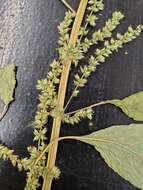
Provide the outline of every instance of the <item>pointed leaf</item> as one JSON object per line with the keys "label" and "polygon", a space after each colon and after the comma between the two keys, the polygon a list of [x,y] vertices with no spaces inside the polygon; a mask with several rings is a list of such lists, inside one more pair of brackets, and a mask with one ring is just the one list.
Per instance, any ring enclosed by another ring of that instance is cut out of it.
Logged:
{"label": "pointed leaf", "polygon": [[109,166],[121,176],[132,183],[133,185],[142,189],[143,189],[143,125],[141,124],[130,124],[132,125],[127,125],[115,126],[95,132],[89,135],[83,136],[78,138],[79,140],[92,145],[94,146],[94,148],[98,150],[105,161]]}
{"label": "pointed leaf", "polygon": [[15,66],[14,64],[10,64],[8,65],[7,65],[4,67],[0,69],[0,98],[6,105],[10,103],[13,99],[13,95],[16,83],[15,70]]}
{"label": "pointed leaf", "polygon": [[132,118],[137,121],[143,121],[143,91],[136,93],[121,100],[115,100],[107,101],[110,103],[122,109],[122,111],[126,114],[131,118]]}

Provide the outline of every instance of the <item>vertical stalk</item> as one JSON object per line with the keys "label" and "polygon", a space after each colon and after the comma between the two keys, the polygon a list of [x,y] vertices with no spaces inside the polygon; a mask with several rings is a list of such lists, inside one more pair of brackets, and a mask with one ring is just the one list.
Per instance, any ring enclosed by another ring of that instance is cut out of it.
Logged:
{"label": "vertical stalk", "polygon": [[[79,6],[72,29],[70,39],[70,44],[71,42],[74,46],[76,44],[78,37],[78,33],[82,23],[82,21],[84,17],[85,12],[88,1],[89,0],[81,0]],[[58,94],[58,105],[59,109],[63,109],[64,107],[65,98],[67,86],[69,75],[71,65],[72,61],[69,60],[65,65],[63,69],[63,71],[61,77]],[[58,142],[55,142],[49,149],[47,165],[47,168],[51,170],[55,165],[57,152],[58,144]],[[54,118],[52,129],[51,137],[50,141],[53,141],[54,139],[58,139],[60,135],[61,119],[60,117],[56,117],[58,118]],[[42,190],[51,190],[51,189],[53,178],[48,176],[49,175],[45,175],[43,186]]]}

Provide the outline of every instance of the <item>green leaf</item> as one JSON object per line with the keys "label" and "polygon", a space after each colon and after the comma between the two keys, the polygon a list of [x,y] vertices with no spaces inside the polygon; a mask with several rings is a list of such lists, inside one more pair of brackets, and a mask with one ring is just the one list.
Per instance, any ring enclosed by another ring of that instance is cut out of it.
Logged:
{"label": "green leaf", "polygon": [[15,66],[14,64],[10,64],[8,65],[7,65],[4,67],[0,69],[0,98],[6,105],[10,103],[13,99],[13,95],[16,83],[15,70]]}
{"label": "green leaf", "polygon": [[121,100],[115,100],[107,101],[110,103],[118,107],[126,114],[131,118],[132,118],[137,121],[143,121],[143,91],[136,93]]}
{"label": "green leaf", "polygon": [[95,132],[89,135],[83,136],[78,138],[79,140],[94,146],[94,148],[98,150],[105,161],[111,168],[121,176],[130,182],[135,186],[140,188],[143,189],[143,136],[143,125],[141,124],[132,124],[130,125],[113,126],[96,132]]}

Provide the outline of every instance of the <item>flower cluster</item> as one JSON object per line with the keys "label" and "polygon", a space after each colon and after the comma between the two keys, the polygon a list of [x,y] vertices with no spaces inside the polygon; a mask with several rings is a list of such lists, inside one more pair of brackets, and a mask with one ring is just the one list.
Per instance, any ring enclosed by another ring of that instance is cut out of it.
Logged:
{"label": "flower cluster", "polygon": [[68,43],[70,37],[69,33],[70,29],[70,26],[73,21],[74,16],[75,16],[72,12],[68,11],[69,12],[66,12],[64,19],[60,24],[58,27],[59,32],[60,36],[58,41],[59,47],[64,47],[64,45]]}
{"label": "flower cluster", "polygon": [[88,33],[87,25],[88,27],[88,25],[95,26],[96,22],[96,20],[99,18],[94,14],[96,13],[103,10],[104,8],[103,0],[98,0],[100,1],[96,0],[92,0],[88,2],[88,7],[87,9],[89,13],[87,14],[86,23],[85,21],[85,26],[83,26],[81,27],[79,32],[79,36],[83,36],[82,37],[87,35]]}
{"label": "flower cluster", "polygon": [[107,21],[104,27],[100,30],[100,29],[97,31],[96,31],[93,33],[91,41],[92,45],[97,44],[98,41],[104,41],[105,38],[108,38],[112,36],[112,31],[117,28],[117,27],[120,23],[121,19],[125,18],[124,17],[124,16],[120,11],[116,11],[112,14],[112,18]]}
{"label": "flower cluster", "polygon": [[88,5],[88,9],[90,12],[87,16],[86,22],[90,24],[88,25],[95,26],[96,24],[96,20],[98,20],[98,17],[94,14],[96,13],[103,10],[104,8],[103,0],[90,0],[88,3],[89,7]]}
{"label": "flower cluster", "polygon": [[101,41],[103,41],[107,38],[110,38],[112,35],[113,30],[117,28],[117,27],[120,23],[120,22],[122,18],[123,20],[124,16],[121,12],[117,11],[116,11],[112,14],[112,18],[108,20],[103,28],[98,30],[99,31],[96,31],[92,34],[92,38],[90,39],[89,40],[86,36],[85,38],[81,44],[81,48],[85,54],[88,50],[89,50],[90,46],[94,45]]}
{"label": "flower cluster", "polygon": [[37,149],[36,147],[30,147],[32,146],[28,147],[28,152],[30,153],[30,157],[27,161],[28,165],[27,166],[27,174],[25,190],[37,189],[40,186],[39,179],[40,176],[43,176],[45,168],[46,162],[46,157],[44,154],[43,156],[38,163],[37,161],[36,163],[37,159],[41,153],[44,148],[42,148],[38,150]]}
{"label": "flower cluster", "polygon": [[58,27],[60,35],[59,42],[59,60],[54,60],[52,64],[50,65],[51,69],[48,73],[46,78],[41,80],[38,80],[37,89],[41,91],[41,93],[39,96],[39,102],[38,109],[35,116],[35,120],[33,124],[34,128],[34,136],[35,134],[34,140],[40,142],[37,144],[43,143],[46,138],[46,128],[44,128],[48,120],[49,112],[50,111],[56,106],[57,96],[56,88],[59,83],[60,80],[59,79],[61,75],[63,67],[63,62],[60,61],[64,59],[64,57],[65,57],[62,52],[65,52],[63,51],[67,50],[66,54],[68,54],[68,51],[72,50],[73,52],[73,48],[69,46],[68,40],[69,42],[69,36],[68,31],[69,33],[69,27],[73,20],[74,16],[71,12],[67,12],[63,21]]}
{"label": "flower cluster", "polygon": [[95,13],[99,12],[97,11],[102,11],[104,9],[104,5],[103,0],[89,0],[88,3],[89,5],[87,9],[93,11]]}
{"label": "flower cluster", "polygon": [[117,34],[117,38],[115,41],[112,37],[112,39],[108,41],[105,41],[104,46],[102,49],[97,49],[94,57],[93,55],[92,55],[89,60],[88,64],[80,67],[80,69],[81,75],[77,74],[75,76],[74,84],[79,87],[82,87],[86,85],[87,79],[90,75],[90,74],[96,70],[98,64],[99,65],[105,62],[105,59],[110,56],[113,52],[118,50],[118,49],[123,47],[123,44],[127,43],[131,41],[140,35],[141,31],[143,30],[143,26],[141,25],[140,25],[136,28],[134,29],[130,26],[125,34],[121,35],[122,34]]}
{"label": "flower cluster", "polygon": [[12,150],[5,146],[1,145],[0,146],[0,158],[2,158],[4,160],[10,160],[13,166],[18,168],[20,172],[23,168],[25,168],[23,163],[22,162],[22,161],[18,156],[14,154],[14,150]]}
{"label": "flower cluster", "polygon": [[69,115],[71,114],[65,114],[63,117],[63,121],[66,123],[73,125],[80,122],[82,120],[80,119],[89,118],[87,119],[92,120],[93,115],[93,111],[92,108],[87,108],[89,109],[81,110],[77,112],[71,116]]}
{"label": "flower cluster", "polygon": [[57,49],[59,50],[60,60],[64,65],[68,63],[70,59],[75,65],[77,62],[77,61],[82,59],[83,58],[83,54],[82,49],[79,45],[78,47],[78,43],[75,47],[72,43],[69,42],[62,48]]}
{"label": "flower cluster", "polygon": [[[40,186],[39,185],[39,177],[44,175],[45,169],[45,162],[46,158],[44,154],[42,158],[38,163],[37,163],[33,165],[33,163],[45,148],[45,144],[47,129],[45,126],[46,125],[48,121],[48,117],[51,116],[51,112],[56,109],[57,95],[57,85],[58,85],[60,81],[60,77],[62,72],[64,63],[63,64],[64,57],[62,53],[62,49],[69,51],[74,49],[69,46],[69,27],[73,20],[74,16],[71,12],[67,12],[63,21],[58,28],[59,30],[60,37],[58,42],[60,47],[59,46],[58,52],[59,50],[59,60],[54,60],[50,65],[50,70],[48,73],[46,78],[38,81],[37,85],[37,89],[41,92],[39,96],[39,100],[38,109],[35,116],[35,121],[33,122],[34,132],[34,141],[38,141],[38,148],[34,147],[28,147],[28,151],[30,155],[29,159],[27,160],[26,160],[28,164],[27,169],[27,184],[25,188],[27,190],[35,189]],[[53,172],[52,173],[54,176]]]}

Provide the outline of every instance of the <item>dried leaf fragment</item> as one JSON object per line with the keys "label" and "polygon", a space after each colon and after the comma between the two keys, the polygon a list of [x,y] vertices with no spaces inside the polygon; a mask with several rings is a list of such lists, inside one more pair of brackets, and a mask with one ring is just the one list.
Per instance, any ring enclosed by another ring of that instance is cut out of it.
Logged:
{"label": "dried leaf fragment", "polygon": [[9,64],[0,69],[0,98],[4,103],[4,104],[8,105],[12,100],[13,102],[13,95],[16,83],[16,75],[15,70],[16,66],[13,64]]}
{"label": "dried leaf fragment", "polygon": [[132,124],[130,125],[124,125],[114,126],[101,130],[98,131],[88,135],[83,136],[78,138],[79,140],[94,146],[95,149],[99,151],[101,155],[104,159],[107,164],[116,172],[121,176],[130,182],[135,186],[140,188],[143,190],[143,182],[142,178],[143,174],[143,124]]}
{"label": "dried leaf fragment", "polygon": [[127,97],[120,100],[116,99],[118,100],[113,100],[107,101],[110,103],[118,107],[126,114],[131,118],[132,118],[137,121],[143,121],[143,91],[140,91],[140,92],[133,94]]}

